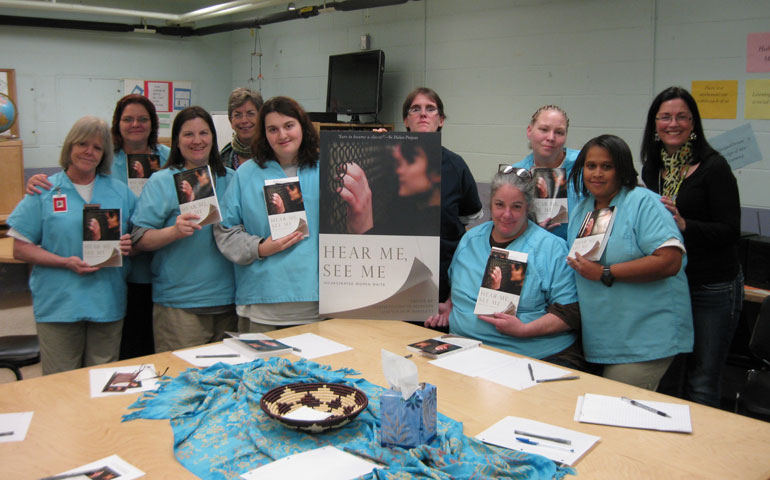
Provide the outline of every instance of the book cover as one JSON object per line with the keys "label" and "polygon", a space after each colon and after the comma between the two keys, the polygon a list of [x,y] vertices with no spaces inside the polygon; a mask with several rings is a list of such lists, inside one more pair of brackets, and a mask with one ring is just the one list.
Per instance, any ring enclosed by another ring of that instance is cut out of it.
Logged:
{"label": "book cover", "polygon": [[602,255],[610,236],[615,216],[615,205],[610,207],[598,209],[588,212],[584,218],[578,233],[577,237],[573,243],[568,254],[569,257],[575,258],[575,252],[579,253],[588,260],[595,261],[599,261]]}
{"label": "book cover", "polygon": [[303,237],[309,237],[309,228],[298,176],[289,178],[265,180],[264,195],[271,235],[273,239],[281,238],[295,231],[303,232]]}
{"label": "book cover", "polygon": [[535,184],[535,197],[532,210],[538,223],[550,219],[549,224],[563,223],[568,221],[567,184],[567,173],[565,168],[544,168],[538,167],[532,169],[532,173]]}
{"label": "book cover", "polygon": [[474,311],[478,315],[491,315],[495,313],[503,313],[515,315],[517,308],[521,291],[525,277],[528,255],[524,253],[493,247],[488,259]]}
{"label": "book cover", "polygon": [[104,209],[86,206],[83,211],[83,260],[92,266],[101,267],[121,267],[123,263],[120,249],[121,225],[121,209]]}
{"label": "book cover", "polygon": [[322,316],[392,320],[422,320],[437,313],[441,200],[441,149],[439,133],[413,133],[335,132],[321,131],[320,164],[319,309]]}
{"label": "book cover", "polygon": [[198,224],[202,226],[221,222],[221,215],[211,170],[208,164],[197,168],[187,170],[174,174],[174,178],[181,214],[192,213],[199,216]]}
{"label": "book cover", "polygon": [[224,332],[231,337],[223,339],[223,344],[235,351],[251,359],[280,355],[293,352],[294,348],[264,334],[250,333],[244,333],[240,334],[233,332]]}
{"label": "book cover", "polygon": [[481,345],[482,341],[451,335],[443,335],[407,345],[407,350],[412,351],[431,358],[439,358],[453,353],[457,353]]}
{"label": "book cover", "polygon": [[135,195],[139,197],[145,185],[152,174],[161,169],[160,160],[160,156],[156,154],[128,154],[126,165],[127,170],[128,186]]}

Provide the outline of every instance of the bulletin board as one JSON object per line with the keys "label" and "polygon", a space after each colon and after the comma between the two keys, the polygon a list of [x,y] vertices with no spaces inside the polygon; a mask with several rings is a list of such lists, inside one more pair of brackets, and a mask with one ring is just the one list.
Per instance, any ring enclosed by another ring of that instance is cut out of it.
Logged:
{"label": "bulletin board", "polygon": [[174,81],[131,79],[124,79],[123,84],[124,94],[138,94],[147,97],[155,106],[159,121],[159,137],[170,137],[172,124],[176,113],[192,105],[192,81]]}

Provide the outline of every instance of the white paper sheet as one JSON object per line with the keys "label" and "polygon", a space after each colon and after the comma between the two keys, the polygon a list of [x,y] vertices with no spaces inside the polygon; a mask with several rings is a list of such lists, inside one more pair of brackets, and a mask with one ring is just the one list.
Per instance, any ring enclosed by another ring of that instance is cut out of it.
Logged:
{"label": "white paper sheet", "polygon": [[[588,451],[601,437],[586,434],[576,431],[520,417],[507,416],[484,431],[480,433],[475,437],[483,442],[514,450],[538,454],[567,465],[572,465]],[[542,439],[524,434],[517,434],[516,431],[524,432],[559,438],[572,441],[569,445]],[[515,437],[524,437],[542,445],[531,445],[517,441]]]}
{"label": "white paper sheet", "polygon": [[308,333],[279,339],[281,342],[301,350],[300,352],[294,352],[294,354],[306,359],[311,359],[338,353],[352,349],[352,347],[347,346],[312,333]]}
{"label": "white paper sheet", "polygon": [[516,390],[522,390],[537,385],[530,375],[527,365],[531,364],[535,379],[552,378],[560,377],[569,374],[568,370],[530,359],[520,358],[486,349],[480,348],[475,348],[443,358],[432,360],[431,364],[466,375],[485,379]]}
{"label": "white paper sheet", "polygon": [[60,478],[74,478],[69,475],[81,472],[91,472],[105,468],[106,472],[111,472],[117,474],[115,480],[132,480],[145,475],[145,473],[127,462],[117,455],[113,455],[82,466],[52,477],[47,477],[41,480],[52,480]]}
{"label": "white paper sheet", "polygon": [[374,468],[383,468],[378,465],[331,446],[327,446],[285,457],[243,474],[240,477],[246,480],[268,480],[296,478],[306,480],[344,480],[356,478],[370,473]]}
{"label": "white paper sheet", "polygon": [[[92,398],[118,395],[133,394],[146,391],[153,390],[157,387],[157,378],[151,378],[157,376],[158,374],[153,364],[145,364],[143,365],[136,365],[107,368],[93,369],[89,370],[91,395]],[[138,370],[143,366],[143,369],[135,379],[142,382],[142,386],[137,388],[129,388],[122,392],[104,392],[102,391],[112,375],[116,372],[123,373],[130,373]]]}
{"label": "white paper sheet", "polygon": [[[221,343],[213,344],[191,349],[174,351],[173,354],[193,365],[199,367],[208,367],[220,362],[232,365],[240,364],[249,362],[252,360]],[[214,355],[228,355],[227,357],[210,357]],[[229,355],[238,355],[234,357],[230,357]]]}
{"label": "white paper sheet", "polygon": [[689,405],[638,399],[634,399],[645,405],[668,414],[671,418],[665,417],[637,406],[632,405],[624,401],[619,397],[592,394],[588,393],[584,396],[579,396],[576,407],[575,420],[581,422],[633,428],[692,433],[692,428]]}
{"label": "white paper sheet", "polygon": [[24,412],[0,414],[0,443],[23,441],[25,438],[34,412]]}

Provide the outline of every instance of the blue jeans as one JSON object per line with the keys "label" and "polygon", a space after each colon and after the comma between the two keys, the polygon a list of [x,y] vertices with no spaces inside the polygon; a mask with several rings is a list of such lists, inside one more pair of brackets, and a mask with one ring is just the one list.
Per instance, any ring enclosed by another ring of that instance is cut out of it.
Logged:
{"label": "blue jeans", "polygon": [[686,392],[689,399],[698,403],[719,408],[721,397],[721,375],[740,316],[744,293],[744,274],[740,271],[733,281],[695,286],[690,289],[694,327],[694,343],[693,352],[687,357],[687,371]]}

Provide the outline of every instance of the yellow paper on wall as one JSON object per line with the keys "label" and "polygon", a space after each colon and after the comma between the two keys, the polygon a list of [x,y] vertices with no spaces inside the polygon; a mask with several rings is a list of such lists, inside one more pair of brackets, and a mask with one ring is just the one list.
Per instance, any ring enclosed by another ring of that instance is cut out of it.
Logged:
{"label": "yellow paper on wall", "polygon": [[737,104],[738,80],[726,80],[724,81],[692,81],[692,93],[697,103],[701,118],[720,119],[735,119],[737,115]]}
{"label": "yellow paper on wall", "polygon": [[770,79],[746,79],[746,92],[745,119],[770,119]]}

